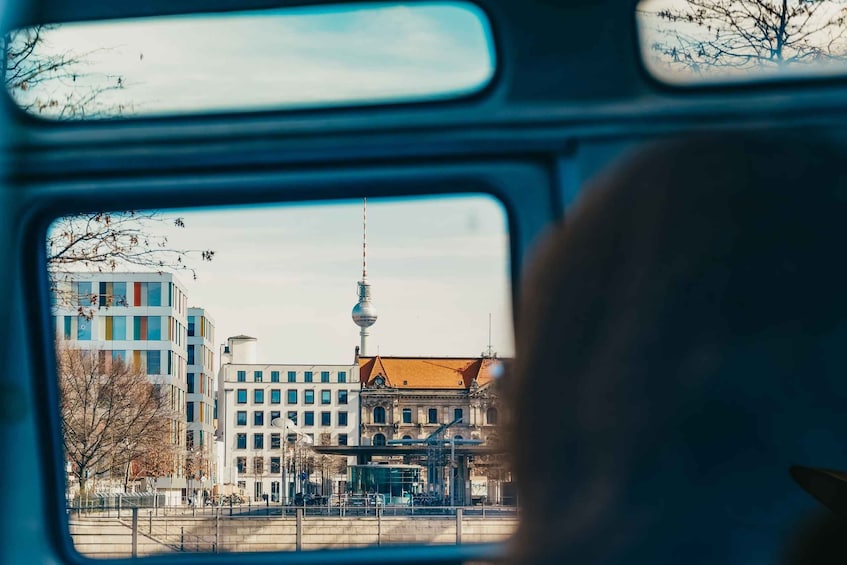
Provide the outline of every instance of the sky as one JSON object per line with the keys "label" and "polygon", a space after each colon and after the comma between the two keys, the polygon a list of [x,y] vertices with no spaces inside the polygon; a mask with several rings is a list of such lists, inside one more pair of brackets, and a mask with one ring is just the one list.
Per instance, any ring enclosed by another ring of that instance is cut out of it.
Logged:
{"label": "sky", "polygon": [[[183,217],[186,227],[163,229],[173,249],[214,249],[213,262],[191,261],[198,268],[196,281],[186,271],[175,275],[186,287],[190,306],[205,307],[214,320],[218,345],[229,336],[244,334],[258,338],[258,363],[302,363],[307,364],[352,363],[360,329],[352,322],[351,311],[357,300],[357,282],[362,276],[362,200],[348,202],[164,212],[168,217]],[[491,344],[500,356],[513,355],[507,221],[500,203],[487,196],[441,197],[420,199],[367,200],[367,272],[379,320],[370,328],[369,353],[404,356],[478,356],[487,348],[491,313]]]}
{"label": "sky", "polygon": [[[57,98],[91,87],[114,86],[119,75],[124,88],[108,90],[99,99],[104,108],[122,106],[124,115],[135,115],[323,105],[341,102],[423,99],[460,95],[483,87],[493,75],[495,64],[490,32],[481,11],[469,4],[441,3],[406,5],[396,4],[324,7],[60,26],[45,32],[41,54],[72,53],[84,59],[72,81],[58,80],[17,94],[30,97]],[[257,337],[259,363],[352,363],[359,329],[350,319],[362,270],[362,201],[339,204],[303,205],[217,210],[166,211],[167,217],[183,217],[187,228],[163,227],[173,249],[214,249],[213,262],[194,261],[198,279],[185,272],[176,274],[186,287],[191,305],[205,307],[215,321],[217,344],[238,333]],[[408,356],[479,356],[489,345],[489,313],[492,347],[501,357],[513,354],[507,222],[500,204],[486,197],[442,198],[408,201],[368,201],[368,277],[379,319],[370,330],[369,353]]]}
{"label": "sky", "polygon": [[72,81],[58,81],[18,94],[24,96],[59,97],[73,89],[116,85],[118,76],[124,88],[105,93],[99,100],[113,106],[122,105],[129,115],[325,105],[345,101],[378,101],[429,98],[458,95],[482,88],[493,75],[495,64],[490,32],[482,13],[472,5],[452,2],[415,5],[387,4],[381,7],[366,4],[343,7],[292,8],[218,15],[187,16],[63,25],[45,32],[41,54],[76,54],[84,59]]}

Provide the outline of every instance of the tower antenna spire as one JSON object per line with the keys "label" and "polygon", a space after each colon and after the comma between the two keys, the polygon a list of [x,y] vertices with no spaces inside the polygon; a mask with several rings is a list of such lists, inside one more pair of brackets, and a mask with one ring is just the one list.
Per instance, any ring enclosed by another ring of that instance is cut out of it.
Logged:
{"label": "tower antenna spire", "polygon": [[367,208],[367,199],[365,196],[363,199],[363,253],[362,280],[365,281],[367,277],[366,248],[366,230],[367,216],[366,212]]}
{"label": "tower antenna spire", "polygon": [[355,324],[360,327],[360,355],[364,357],[368,356],[367,347],[367,339],[369,335],[369,328],[377,321],[377,313],[375,308],[371,303],[371,294],[370,285],[367,281],[366,242],[366,198],[363,198],[363,230],[362,253],[362,278],[358,283],[358,301],[352,311],[352,317]]}

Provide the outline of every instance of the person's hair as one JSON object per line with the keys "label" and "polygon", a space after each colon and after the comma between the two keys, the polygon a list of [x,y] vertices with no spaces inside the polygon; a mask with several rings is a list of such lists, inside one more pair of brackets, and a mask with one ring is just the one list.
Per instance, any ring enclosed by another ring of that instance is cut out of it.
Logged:
{"label": "person's hair", "polygon": [[843,250],[847,240],[847,162],[829,145],[786,136],[769,139],[739,134],[656,143],[632,156],[586,188],[580,202],[540,246],[523,281],[518,309],[517,348],[514,371],[506,385],[511,404],[510,459],[518,484],[521,521],[512,547],[513,560],[528,563],[595,563],[632,562],[671,563],[756,561],[750,553],[773,555],[787,527],[817,511],[817,503],[792,482],[788,469],[794,463],[846,468],[847,364],[828,347],[834,332],[847,313],[847,270]]}

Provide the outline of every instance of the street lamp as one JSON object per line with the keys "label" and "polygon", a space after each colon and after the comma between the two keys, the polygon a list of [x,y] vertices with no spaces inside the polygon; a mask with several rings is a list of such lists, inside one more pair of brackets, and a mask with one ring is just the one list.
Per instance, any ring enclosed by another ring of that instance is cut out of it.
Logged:
{"label": "street lamp", "polygon": [[[287,434],[289,430],[295,433],[295,447],[298,439],[302,438],[305,443],[313,443],[312,438],[305,434],[291,419],[281,418],[274,418],[271,422],[271,426],[283,429],[281,445],[283,446],[281,480],[282,478],[282,487],[284,490],[283,504],[287,506],[288,502],[287,467],[286,461],[287,445]],[[297,478],[295,474],[295,485]]]}

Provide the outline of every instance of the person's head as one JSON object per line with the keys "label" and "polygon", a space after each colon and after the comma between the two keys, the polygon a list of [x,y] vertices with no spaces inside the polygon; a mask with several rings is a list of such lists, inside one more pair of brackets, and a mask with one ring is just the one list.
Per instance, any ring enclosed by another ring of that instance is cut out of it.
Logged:
{"label": "person's head", "polygon": [[766,139],[739,135],[658,143],[632,156],[586,189],[581,202],[544,241],[524,278],[519,306],[515,373],[506,385],[512,403],[511,456],[523,512],[513,554],[521,561],[614,562],[773,562],[787,537],[818,505],[793,482],[788,469],[793,463],[847,469],[847,271],[842,250],[847,242],[847,175],[842,157],[827,144],[807,143],[801,138]]}

